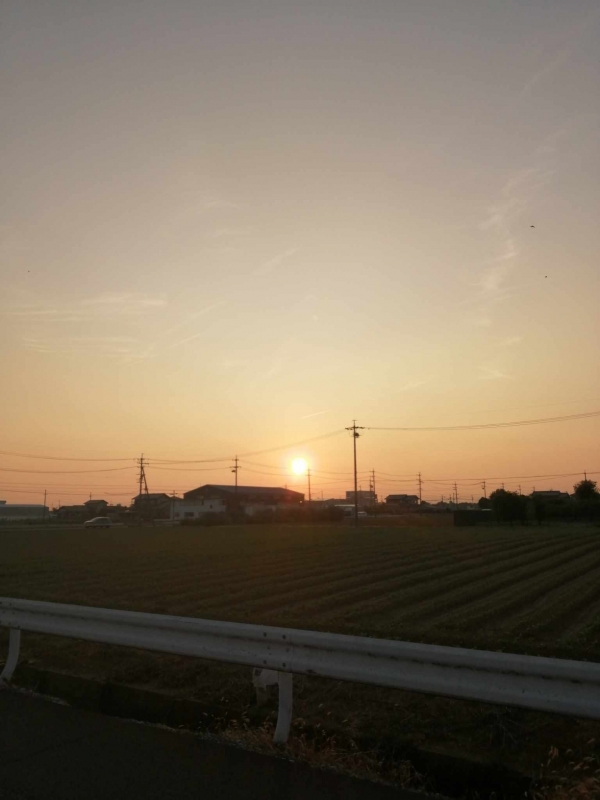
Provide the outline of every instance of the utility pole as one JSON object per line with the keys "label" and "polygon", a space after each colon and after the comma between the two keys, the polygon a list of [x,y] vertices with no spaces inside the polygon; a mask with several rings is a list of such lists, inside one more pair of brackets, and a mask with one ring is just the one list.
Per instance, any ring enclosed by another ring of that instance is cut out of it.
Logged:
{"label": "utility pole", "polygon": [[375,474],[375,470],[373,469],[371,474],[370,487],[371,497],[373,510],[376,515],[377,512],[377,498],[376,491]]}
{"label": "utility pole", "polygon": [[419,471],[418,476],[419,497],[419,506],[421,505],[422,501],[422,483],[421,474]]}
{"label": "utility pole", "polygon": [[238,456],[236,455],[234,459],[234,465],[231,471],[235,476],[235,483],[234,494],[236,494],[237,496],[238,480],[238,470],[240,469]]}
{"label": "utility pole", "polygon": [[457,485],[455,481],[454,486],[454,488],[455,504],[458,505],[458,494]]}
{"label": "utility pole", "polygon": [[488,499],[487,498],[486,487],[486,482],[487,481],[483,480],[481,485],[484,494],[484,498]]}
{"label": "utility pole", "polygon": [[172,490],[171,512],[171,522],[174,522],[175,518],[175,497],[176,495],[175,490]]}
{"label": "utility pole", "polygon": [[43,522],[45,522],[46,518],[46,506],[47,490],[44,490],[44,494],[43,513]]}
{"label": "utility pole", "polygon": [[311,494],[311,473],[310,468],[307,468],[308,491],[308,499],[309,509],[311,506],[312,499]]}
{"label": "utility pole", "polygon": [[[148,492],[148,487],[145,472],[145,462],[143,453],[138,461],[139,465],[139,490],[138,499],[139,503],[138,524],[140,527],[142,523],[142,515],[141,511],[143,506],[142,499],[142,491],[145,490],[146,498],[147,500]],[[149,507],[148,503],[145,504]]]}
{"label": "utility pole", "polygon": [[357,464],[357,459],[356,442],[360,435],[357,430],[363,430],[364,426],[356,426],[356,420],[353,420],[353,425],[346,428],[346,430],[350,431],[353,439],[354,469],[354,501],[355,499],[354,508],[354,515],[355,527],[358,527],[358,497]]}

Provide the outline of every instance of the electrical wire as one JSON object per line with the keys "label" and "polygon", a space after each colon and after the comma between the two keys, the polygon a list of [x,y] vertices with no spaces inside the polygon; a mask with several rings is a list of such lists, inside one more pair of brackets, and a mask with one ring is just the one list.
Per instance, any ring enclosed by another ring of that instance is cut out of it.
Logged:
{"label": "electrical wire", "polygon": [[134,458],[84,458],[62,457],[42,455],[25,454],[6,451],[0,451],[0,455],[43,460],[69,461],[84,462],[113,462],[134,461]]}
{"label": "electrical wire", "polygon": [[405,432],[416,431],[457,431],[468,430],[491,429],[526,426],[570,421],[591,418],[600,416],[600,410],[596,411],[588,412],[578,414],[555,417],[507,422],[452,426],[412,427],[366,427],[367,430],[388,431],[401,431]]}
{"label": "electrical wire", "polygon": [[0,467],[1,472],[36,474],[79,474],[100,473],[111,472],[135,469],[134,465],[127,467],[92,470],[57,470],[53,471],[45,470],[27,470],[4,468]]}
{"label": "electrical wire", "polygon": [[[279,446],[258,451],[254,451],[240,454],[239,459],[294,448],[317,441],[322,440],[343,434],[346,429],[332,431],[332,432],[293,443]],[[233,460],[233,456],[228,456],[223,458],[203,459],[177,460],[173,460],[153,458],[154,463],[176,464],[197,463],[214,463]]]}

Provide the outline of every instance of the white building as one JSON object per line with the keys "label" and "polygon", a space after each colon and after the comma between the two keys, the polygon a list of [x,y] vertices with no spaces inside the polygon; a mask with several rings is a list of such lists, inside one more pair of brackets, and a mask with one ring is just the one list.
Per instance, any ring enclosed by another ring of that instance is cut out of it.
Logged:
{"label": "white building", "polygon": [[49,511],[48,507],[41,504],[10,504],[3,500],[0,500],[0,521],[16,521],[43,520],[49,518]]}

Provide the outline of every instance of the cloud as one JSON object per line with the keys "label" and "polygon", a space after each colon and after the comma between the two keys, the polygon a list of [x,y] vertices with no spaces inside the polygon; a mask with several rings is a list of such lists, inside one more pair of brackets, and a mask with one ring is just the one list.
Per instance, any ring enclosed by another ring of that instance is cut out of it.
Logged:
{"label": "cloud", "polygon": [[315,412],[301,417],[299,418],[303,420],[308,419],[328,413],[329,413],[329,410],[322,410],[324,411]]}
{"label": "cloud", "polygon": [[106,293],[95,297],[87,298],[70,305],[45,307],[41,305],[24,304],[2,312],[6,316],[15,317],[27,322],[40,324],[51,323],[73,323],[88,322],[92,320],[111,319],[122,317],[141,315],[163,307],[168,303],[164,295],[148,295],[133,293]]}
{"label": "cloud", "polygon": [[84,306],[106,306],[124,308],[131,310],[147,308],[160,307],[166,305],[166,300],[165,295],[151,296],[125,292],[123,293],[106,293],[92,298],[84,299],[80,304]]}
{"label": "cloud", "polygon": [[412,380],[408,382],[401,387],[397,391],[398,393],[410,391],[428,383],[432,380],[430,378],[425,380]]}
{"label": "cloud", "polygon": [[524,338],[520,336],[510,336],[503,339],[498,342],[498,346],[503,347],[511,347],[516,345],[520,343]]}
{"label": "cloud", "polygon": [[499,370],[497,368],[484,366],[479,366],[479,370],[483,373],[478,376],[478,380],[494,380],[509,379],[514,380],[513,376]]}
{"label": "cloud", "polygon": [[553,72],[567,62],[571,54],[571,49],[565,48],[558,52],[555,56],[548,61],[527,81],[519,92],[519,97],[523,97],[531,91],[535,85],[545,77]]}
{"label": "cloud", "polygon": [[106,336],[84,337],[48,337],[44,338],[32,337],[26,337],[22,339],[22,345],[25,350],[36,353],[65,355],[70,354],[81,354],[106,357],[127,356],[138,353],[138,340],[132,337]]}
{"label": "cloud", "polygon": [[237,209],[240,207],[237,203],[221,199],[209,199],[211,200],[206,200],[201,203],[200,208],[205,212],[213,210],[220,210]]}
{"label": "cloud", "polygon": [[233,237],[248,236],[255,232],[256,229],[252,226],[244,226],[242,227],[222,227],[206,234],[210,238],[218,239],[228,237]]}
{"label": "cloud", "polygon": [[568,62],[571,54],[579,49],[579,41],[583,36],[595,34],[594,23],[600,14],[600,9],[597,5],[589,12],[578,15],[571,15],[569,24],[561,29],[553,44],[553,53],[533,74],[525,83],[517,95],[522,98],[528,94],[538,83]]}
{"label": "cloud", "polygon": [[264,262],[252,272],[252,275],[257,276],[263,276],[268,274],[288,260],[298,252],[298,248],[289,248]]}

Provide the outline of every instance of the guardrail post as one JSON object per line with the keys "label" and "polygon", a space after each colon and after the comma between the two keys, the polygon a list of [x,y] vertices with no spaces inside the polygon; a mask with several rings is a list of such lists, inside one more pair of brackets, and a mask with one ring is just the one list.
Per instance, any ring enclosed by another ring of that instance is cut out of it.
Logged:
{"label": "guardrail post", "polygon": [[20,646],[21,631],[18,629],[10,629],[9,636],[9,647],[7,659],[3,670],[0,676],[0,688],[10,681],[18,661]]}
{"label": "guardrail post", "polygon": [[274,736],[273,743],[285,743],[288,739],[291,725],[293,700],[293,675],[290,673],[278,672],[279,696],[279,704],[277,724]]}

